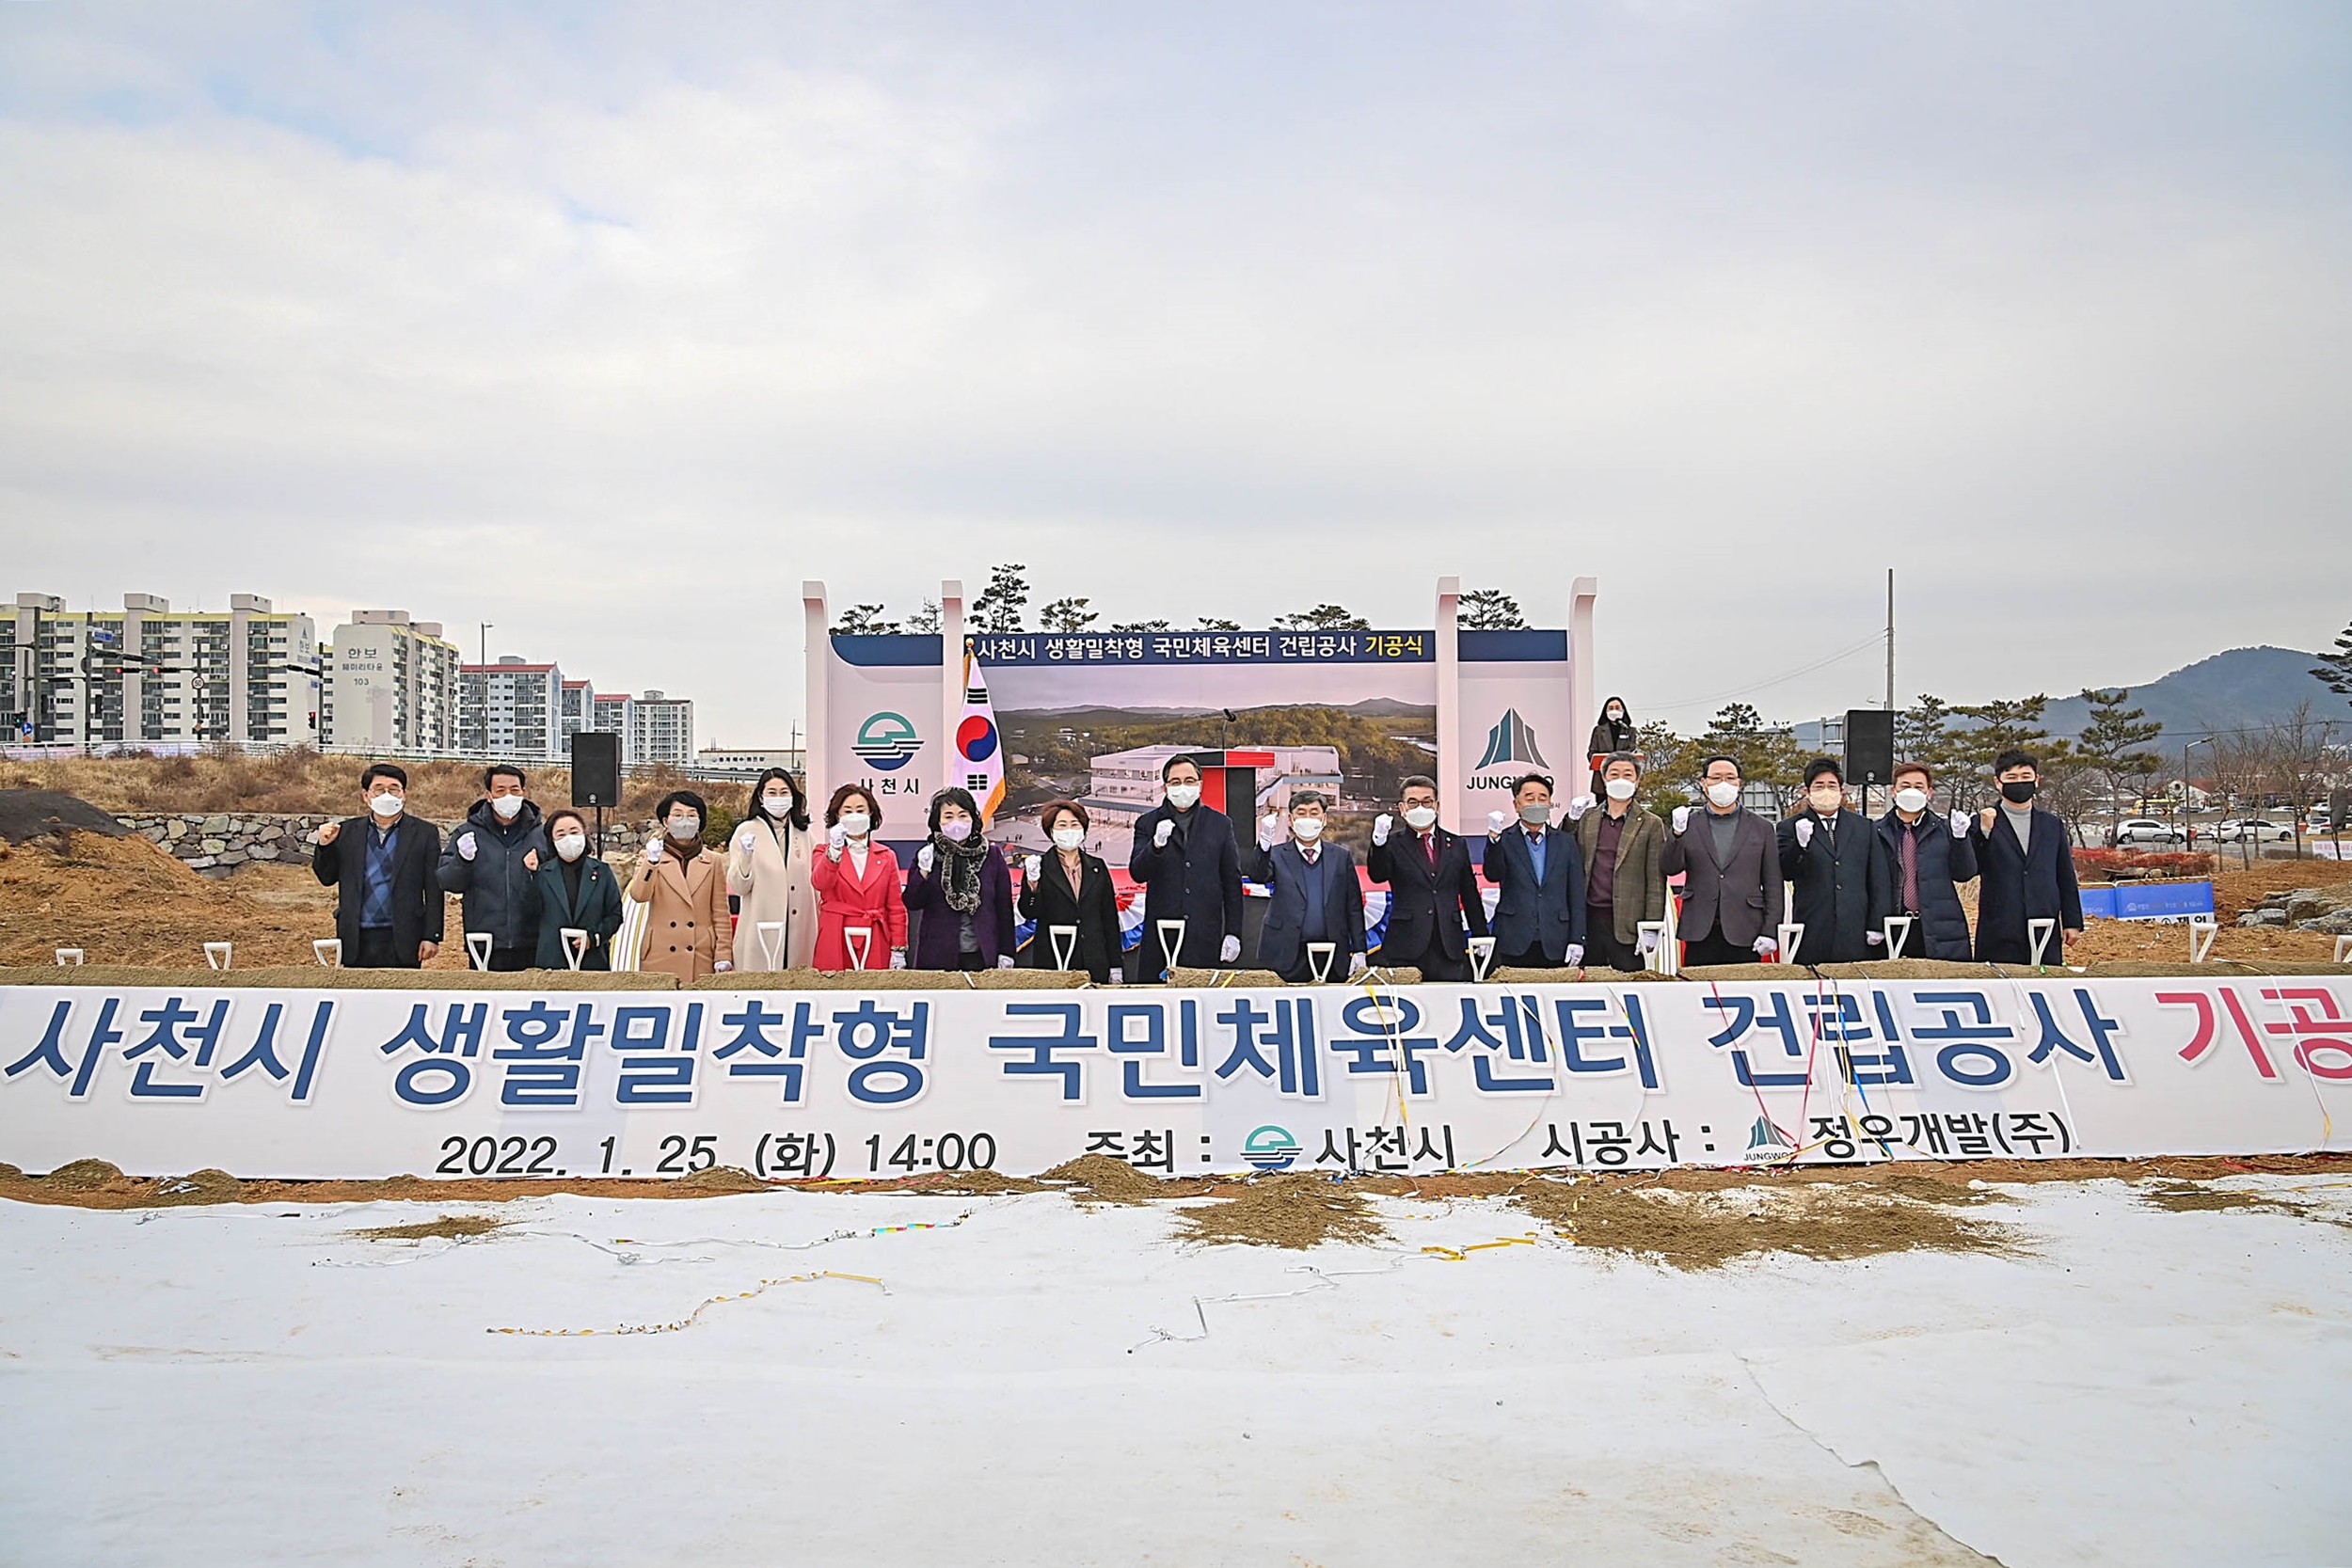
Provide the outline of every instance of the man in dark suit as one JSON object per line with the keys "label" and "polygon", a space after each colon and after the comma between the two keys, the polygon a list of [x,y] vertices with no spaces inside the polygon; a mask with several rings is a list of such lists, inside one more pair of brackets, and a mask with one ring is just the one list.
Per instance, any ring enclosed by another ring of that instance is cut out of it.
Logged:
{"label": "man in dark suit", "polygon": [[1402,781],[1399,808],[1407,831],[1399,835],[1386,813],[1375,818],[1367,870],[1372,881],[1387,884],[1391,890],[1382,951],[1384,966],[1418,968],[1425,981],[1459,981],[1470,979],[1465,937],[1488,934],[1477,875],[1461,838],[1438,825],[1438,790],[1434,780],[1416,774]]}
{"label": "man in dark suit", "polygon": [[1884,848],[1894,897],[1890,913],[1912,916],[1915,925],[1902,956],[1965,962],[1971,956],[1970,932],[1957,884],[1975,879],[1979,873],[1967,815],[1957,811],[1947,820],[1931,811],[1932,773],[1925,764],[1903,761],[1892,768],[1893,800],[1891,810],[1873,824]]}
{"label": "man in dark suit", "polygon": [[1233,964],[1239,958],[1243,925],[1242,882],[1237,841],[1228,816],[1200,802],[1201,770],[1191,757],[1176,754],[1161,768],[1166,801],[1136,819],[1130,860],[1130,875],[1146,888],[1138,979],[1155,984],[1162,976],[1164,958],[1158,922],[1182,918],[1186,924],[1176,963],[1186,968]]}
{"label": "man in dark suit", "polygon": [[1805,927],[1790,961],[1810,965],[1861,961],[1883,953],[1882,923],[1893,906],[1883,843],[1869,823],[1844,803],[1842,770],[1834,759],[1820,756],[1808,765],[1805,774],[1807,807],[1778,826],[1781,874],[1794,885],[1794,920]]}
{"label": "man in dark suit", "polygon": [[444,934],[444,899],[438,881],[440,833],[430,824],[405,814],[405,773],[397,766],[375,762],[363,770],[360,787],[369,814],[321,827],[312,868],[321,884],[340,887],[336,919],[345,968],[419,968],[436,956]]}
{"label": "man in dark suit", "polygon": [[2032,962],[2031,919],[2058,921],[2058,940],[2043,947],[2043,962],[2062,960],[2064,946],[2083,931],[2083,916],[2069,830],[2060,816],[2031,806],[2038,785],[2038,758],[2014,749],[1998,756],[1994,767],[2002,799],[2000,806],[1984,808],[1970,832],[1980,878],[1976,956],[1981,961],[2023,964]]}
{"label": "man in dark suit", "polygon": [[1497,967],[1581,968],[1587,922],[1581,856],[1573,833],[1551,827],[1552,783],[1545,774],[1528,773],[1516,782],[1513,794],[1518,823],[1508,827],[1502,812],[1490,814],[1483,875],[1501,889],[1493,922]]}
{"label": "man in dark suit", "polygon": [[1737,759],[1718,753],[1703,764],[1704,808],[1677,807],[1672,812],[1670,839],[1661,862],[1665,875],[1686,874],[1679,931],[1687,945],[1683,962],[1692,966],[1752,963],[1774,952],[1785,896],[1774,830],[1770,822],[1739,805],[1743,784]]}
{"label": "man in dark suit", "polygon": [[1310,944],[1330,942],[1334,951],[1323,977],[1329,979],[1359,976],[1367,966],[1362,891],[1351,854],[1343,845],[1323,842],[1327,805],[1318,792],[1297,791],[1291,797],[1288,836],[1276,843],[1283,819],[1273,812],[1260,824],[1255,879],[1271,886],[1271,904],[1259,938],[1258,963],[1295,984],[1312,980],[1315,972],[1308,951]]}

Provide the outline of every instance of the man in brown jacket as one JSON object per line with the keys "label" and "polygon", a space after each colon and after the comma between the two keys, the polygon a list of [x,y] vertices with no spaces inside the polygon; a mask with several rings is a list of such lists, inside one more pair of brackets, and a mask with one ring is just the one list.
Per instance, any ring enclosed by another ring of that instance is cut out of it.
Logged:
{"label": "man in brown jacket", "polygon": [[671,973],[683,980],[732,970],[733,929],[722,853],[707,849],[700,839],[707,810],[701,797],[690,791],[673,791],[662,800],[657,814],[663,834],[647,845],[628,892],[632,900],[649,904],[640,969]]}
{"label": "man in brown jacket", "polygon": [[1655,934],[1639,932],[1640,924],[1663,920],[1667,895],[1662,860],[1668,837],[1663,820],[1632,803],[1639,786],[1640,760],[1634,753],[1620,752],[1608,755],[1602,772],[1605,798],[1597,803],[1591,796],[1580,797],[1569,805],[1586,874],[1587,964],[1631,972],[1643,968],[1645,956],[1655,947]]}

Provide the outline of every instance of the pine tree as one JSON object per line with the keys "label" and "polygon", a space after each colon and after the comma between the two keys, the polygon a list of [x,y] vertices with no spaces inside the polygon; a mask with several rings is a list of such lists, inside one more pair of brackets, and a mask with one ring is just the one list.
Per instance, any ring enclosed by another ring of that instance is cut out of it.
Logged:
{"label": "pine tree", "polygon": [[2335,640],[2336,653],[2320,655],[2321,665],[2309,673],[2337,694],[2352,697],[2352,623]]}
{"label": "pine tree", "polygon": [[1343,607],[1327,603],[1318,605],[1309,610],[1276,618],[1272,624],[1275,628],[1311,630],[1370,630],[1372,625],[1367,619],[1353,614]]}
{"label": "pine tree", "polygon": [[1100,617],[1087,610],[1091,600],[1084,597],[1066,596],[1045,605],[1041,611],[1041,624],[1045,631],[1066,633],[1084,632]]}
{"label": "pine tree", "polygon": [[971,606],[974,629],[989,633],[1010,633],[1024,631],[1023,616],[1030,594],[1024,563],[1006,563],[992,568],[989,585]]}
{"label": "pine tree", "polygon": [[1709,754],[1727,754],[1738,760],[1743,781],[1772,784],[1785,792],[1796,784],[1803,757],[1787,727],[1769,725],[1756,708],[1746,703],[1734,703],[1718,711],[1695,744],[1694,765]]}
{"label": "pine tree", "polygon": [[840,614],[831,630],[834,635],[863,635],[894,634],[901,630],[899,623],[881,620],[884,606],[878,603],[854,605]]}
{"label": "pine tree", "polygon": [[1461,595],[1458,602],[1458,626],[1465,629],[1486,630],[1524,629],[1527,623],[1516,599],[1498,589],[1476,589]]}
{"label": "pine tree", "polygon": [[922,602],[920,609],[908,616],[903,625],[904,631],[914,634],[938,634],[942,629],[943,611],[937,601],[927,597]]}
{"label": "pine tree", "polygon": [[2085,765],[2098,776],[2106,787],[2112,815],[2121,817],[2120,800],[2127,780],[2139,780],[2163,768],[2163,759],[2157,753],[2140,749],[2160,736],[2164,729],[2160,721],[2147,721],[2144,709],[2124,707],[2130,694],[2129,689],[2098,689],[2086,688],[2080,694],[2090,706],[2091,717],[2076,741],[2075,752]]}

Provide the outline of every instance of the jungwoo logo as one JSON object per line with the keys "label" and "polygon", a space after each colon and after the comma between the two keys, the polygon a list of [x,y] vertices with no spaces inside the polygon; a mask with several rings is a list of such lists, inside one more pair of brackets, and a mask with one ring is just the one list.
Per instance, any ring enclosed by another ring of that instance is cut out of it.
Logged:
{"label": "jungwoo logo", "polygon": [[1272,1172],[1289,1168],[1301,1151],[1295,1139],[1286,1129],[1277,1125],[1268,1124],[1256,1129],[1247,1135],[1242,1150],[1245,1160],[1258,1170]]}
{"label": "jungwoo logo", "polygon": [[1539,768],[1548,766],[1537,746],[1535,732],[1514,708],[1506,708],[1498,722],[1490,729],[1484,754],[1473,771],[1513,763],[1519,763]]}
{"label": "jungwoo logo", "polygon": [[882,771],[894,771],[905,766],[921,747],[921,740],[914,723],[903,715],[888,710],[870,715],[861,726],[850,750],[865,763]]}

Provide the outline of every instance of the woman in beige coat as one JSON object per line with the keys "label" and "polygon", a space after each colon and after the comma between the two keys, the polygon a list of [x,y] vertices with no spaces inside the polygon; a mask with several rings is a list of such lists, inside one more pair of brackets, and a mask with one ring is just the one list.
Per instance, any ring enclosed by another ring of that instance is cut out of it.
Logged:
{"label": "woman in beige coat", "polygon": [[628,891],[630,899],[648,905],[640,969],[672,974],[684,980],[732,970],[733,932],[722,855],[703,846],[700,836],[707,813],[702,798],[691,791],[674,791],[664,797],[656,815],[663,834],[648,843]]}
{"label": "woman in beige coat", "polygon": [[[744,818],[731,842],[725,860],[726,886],[738,900],[739,970],[806,969],[812,962],[817,938],[818,900],[812,885],[807,808],[797,780],[784,768],[770,768],[754,784]],[[778,923],[785,927],[771,955],[760,925]]]}

